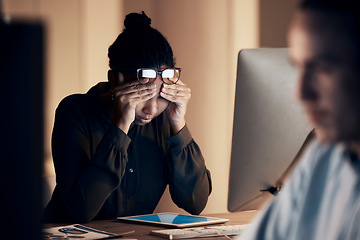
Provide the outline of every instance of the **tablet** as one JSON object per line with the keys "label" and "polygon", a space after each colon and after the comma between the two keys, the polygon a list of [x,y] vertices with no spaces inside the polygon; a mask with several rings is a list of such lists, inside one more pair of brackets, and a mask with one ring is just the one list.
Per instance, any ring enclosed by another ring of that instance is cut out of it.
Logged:
{"label": "tablet", "polygon": [[117,217],[118,220],[132,222],[144,223],[160,225],[172,227],[181,228],[197,226],[223,223],[229,221],[229,219],[212,217],[194,215],[190,215],[171,213],[158,213],[156,214],[139,215],[133,216],[121,217]]}

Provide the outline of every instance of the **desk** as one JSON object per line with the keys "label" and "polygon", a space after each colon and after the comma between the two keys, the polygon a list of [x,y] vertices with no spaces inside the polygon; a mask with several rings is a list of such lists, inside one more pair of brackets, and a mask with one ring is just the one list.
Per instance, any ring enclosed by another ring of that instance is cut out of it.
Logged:
{"label": "desk", "polygon": [[[167,228],[155,225],[142,224],[122,222],[115,220],[98,220],[94,221],[89,222],[91,223],[81,224],[83,225],[100,230],[117,234],[130,231],[135,230],[135,232],[131,234],[124,236],[124,238],[118,238],[119,240],[128,238],[131,239],[145,240],[150,239],[165,239],[157,236],[150,235],[150,230],[161,229],[165,229]],[[230,213],[208,214],[203,214],[207,216],[226,218],[230,219],[230,221],[226,222],[225,225],[233,225],[244,224],[249,223],[256,213],[256,211],[246,211],[242,212]],[[212,238],[196,238],[199,239],[215,239],[219,240],[228,239],[225,237],[214,237]],[[47,226],[59,226],[61,225],[47,224]]]}

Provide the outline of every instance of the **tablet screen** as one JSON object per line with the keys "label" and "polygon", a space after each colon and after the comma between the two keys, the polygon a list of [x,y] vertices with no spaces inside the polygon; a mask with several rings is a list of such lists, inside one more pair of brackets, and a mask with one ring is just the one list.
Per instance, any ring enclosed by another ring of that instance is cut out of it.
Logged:
{"label": "tablet screen", "polygon": [[219,223],[223,223],[229,220],[227,219],[202,216],[192,215],[188,215],[172,213],[159,213],[157,214],[139,215],[135,216],[123,217],[118,217],[118,220],[123,220],[140,222],[157,224],[170,226],[182,228],[183,227],[190,227],[195,226],[212,224]]}

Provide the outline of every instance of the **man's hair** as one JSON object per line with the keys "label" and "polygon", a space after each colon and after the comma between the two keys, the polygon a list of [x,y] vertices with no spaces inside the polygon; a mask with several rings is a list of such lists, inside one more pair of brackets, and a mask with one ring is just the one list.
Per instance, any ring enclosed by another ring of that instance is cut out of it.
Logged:
{"label": "man's hair", "polygon": [[131,13],[126,16],[124,23],[125,28],[122,32],[108,49],[109,65],[112,70],[117,71],[133,70],[140,67],[153,68],[159,68],[163,65],[170,67],[174,67],[175,64],[172,49],[165,37],[157,30],[151,27],[151,19],[143,12],[141,13]]}
{"label": "man's hair", "polygon": [[301,0],[299,7],[302,10],[309,10],[318,12],[329,15],[335,20],[338,25],[338,28],[341,29],[342,34],[346,34],[353,43],[354,47],[355,55],[359,64],[360,62],[360,9],[358,0]]}
{"label": "man's hair", "polygon": [[315,9],[323,11],[335,11],[354,14],[357,15],[359,8],[358,4],[358,0],[340,0],[342,1],[336,0],[302,0],[300,3],[300,7],[302,8]]}

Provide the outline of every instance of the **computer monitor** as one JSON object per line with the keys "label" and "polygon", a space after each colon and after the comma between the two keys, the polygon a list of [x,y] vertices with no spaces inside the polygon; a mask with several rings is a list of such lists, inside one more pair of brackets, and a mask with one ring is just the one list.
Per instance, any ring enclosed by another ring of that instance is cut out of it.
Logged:
{"label": "computer monitor", "polygon": [[0,227],[1,239],[10,239],[14,240],[27,239],[41,239],[41,218],[42,196],[42,167],[44,151],[43,144],[43,113],[44,69],[44,28],[41,22],[19,21],[3,21],[0,15],[0,75],[2,90],[0,104],[2,123],[1,135],[2,139],[1,150],[0,188],[1,190],[0,209],[2,220]]}
{"label": "computer monitor", "polygon": [[308,125],[300,105],[296,102],[294,94],[295,80],[295,70],[289,61],[286,48],[261,48],[257,49],[245,49],[240,51],[238,55],[237,77],[236,86],[234,116],[228,198],[228,211],[240,211],[258,209],[280,189],[279,181],[293,164],[293,160],[298,157],[299,150],[303,147],[305,139],[310,139],[312,128]]}

